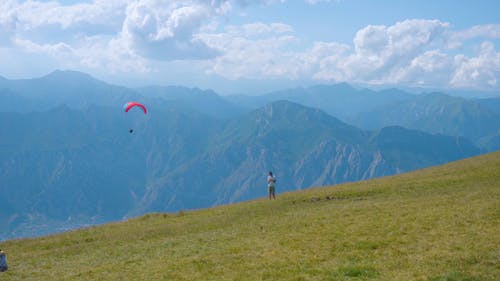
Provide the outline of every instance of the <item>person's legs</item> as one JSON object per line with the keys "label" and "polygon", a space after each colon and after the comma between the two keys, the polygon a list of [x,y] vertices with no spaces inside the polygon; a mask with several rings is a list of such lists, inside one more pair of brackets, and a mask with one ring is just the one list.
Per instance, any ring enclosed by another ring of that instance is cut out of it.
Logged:
{"label": "person's legs", "polygon": [[269,187],[269,199],[275,199],[275,188],[276,187],[273,186]]}

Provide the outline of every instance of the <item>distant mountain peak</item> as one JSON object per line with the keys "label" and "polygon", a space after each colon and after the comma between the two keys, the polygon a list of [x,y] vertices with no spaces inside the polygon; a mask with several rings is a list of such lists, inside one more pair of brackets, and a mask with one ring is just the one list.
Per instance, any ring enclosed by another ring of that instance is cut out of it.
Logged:
{"label": "distant mountain peak", "polygon": [[[251,112],[232,122],[232,125],[228,126],[227,131],[232,131],[231,135],[240,135],[242,139],[252,138],[252,136],[263,136],[271,133],[280,135],[292,132],[307,138],[316,135],[321,135],[323,139],[328,136],[337,139],[352,140],[358,143],[363,132],[355,127],[351,126],[328,114],[319,109],[305,106],[286,100],[279,100],[268,104]],[[287,141],[293,141],[288,138]]]}
{"label": "distant mountain peak", "polygon": [[[278,113],[282,116],[292,117],[298,113],[296,112],[305,112],[316,113],[321,111],[318,109],[305,106],[288,100],[278,100],[268,104],[262,108],[260,110],[262,114],[266,114],[273,118],[274,112]],[[288,116],[289,113],[293,116]],[[328,114],[322,113],[326,116]],[[327,116],[330,117],[332,116]]]}
{"label": "distant mountain peak", "polygon": [[355,91],[355,88],[354,88],[349,84],[345,82],[341,82],[341,83],[326,85],[320,85],[312,86],[308,89],[313,90],[326,90],[337,91],[348,92]]}
{"label": "distant mountain peak", "polygon": [[71,80],[90,80],[101,81],[97,79],[86,73],[72,70],[56,70],[44,76],[40,77],[40,79],[53,79],[60,80],[58,79]]}

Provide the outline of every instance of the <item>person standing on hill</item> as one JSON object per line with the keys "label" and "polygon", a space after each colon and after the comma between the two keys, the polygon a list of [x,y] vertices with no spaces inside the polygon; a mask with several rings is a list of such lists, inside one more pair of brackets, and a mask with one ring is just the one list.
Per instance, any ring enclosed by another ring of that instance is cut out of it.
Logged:
{"label": "person standing on hill", "polygon": [[4,251],[0,249],[0,272],[3,272],[7,270],[8,269],[6,255]]}
{"label": "person standing on hill", "polygon": [[268,176],[267,178],[268,188],[268,192],[269,200],[274,199],[276,199],[275,194],[276,177],[275,177],[271,171],[270,171]]}

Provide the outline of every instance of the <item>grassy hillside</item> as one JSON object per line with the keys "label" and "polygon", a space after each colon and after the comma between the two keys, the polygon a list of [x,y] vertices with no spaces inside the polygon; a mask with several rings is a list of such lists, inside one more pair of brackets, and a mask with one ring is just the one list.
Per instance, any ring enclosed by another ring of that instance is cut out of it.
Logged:
{"label": "grassy hillside", "polygon": [[[398,176],[278,195],[277,201],[260,200],[196,211],[171,214],[152,214],[128,221],[35,239],[0,242],[0,247],[7,252],[10,270],[0,274],[0,280],[255,280],[422,280],[426,281],[455,280],[500,280],[500,152]],[[264,196],[266,187],[261,187]]]}

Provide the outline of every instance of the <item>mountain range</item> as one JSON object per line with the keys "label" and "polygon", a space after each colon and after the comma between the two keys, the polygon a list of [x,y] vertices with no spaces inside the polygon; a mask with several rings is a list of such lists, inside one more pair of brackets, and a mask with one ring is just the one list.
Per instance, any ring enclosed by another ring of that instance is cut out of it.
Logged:
{"label": "mountain range", "polygon": [[373,129],[393,125],[398,125],[433,133],[439,133],[449,135],[458,135],[466,137],[476,142],[483,138],[487,138],[498,134],[498,122],[500,114],[492,102],[490,107],[478,101],[449,96],[441,93],[431,93],[418,96],[412,99],[378,107],[376,109],[359,114],[352,123],[367,129]]}
{"label": "mountain range", "polygon": [[[390,175],[444,163],[498,149],[500,145],[500,111],[495,100],[465,99],[439,94],[414,95],[395,89],[376,91],[365,89],[358,90],[346,84],[328,85],[293,89],[257,96],[219,96],[214,91],[182,87],[147,87],[135,89],[107,84],[81,72],[57,71],[41,78],[21,80],[0,79],[0,96],[5,103],[0,112],[0,166],[3,179],[0,183],[0,225],[0,240],[39,235],[131,217],[150,212],[174,212],[242,201],[266,196],[266,175],[271,169],[278,177],[278,193],[288,191]],[[122,112],[122,105],[132,99],[148,105],[148,115],[138,111]]]}

